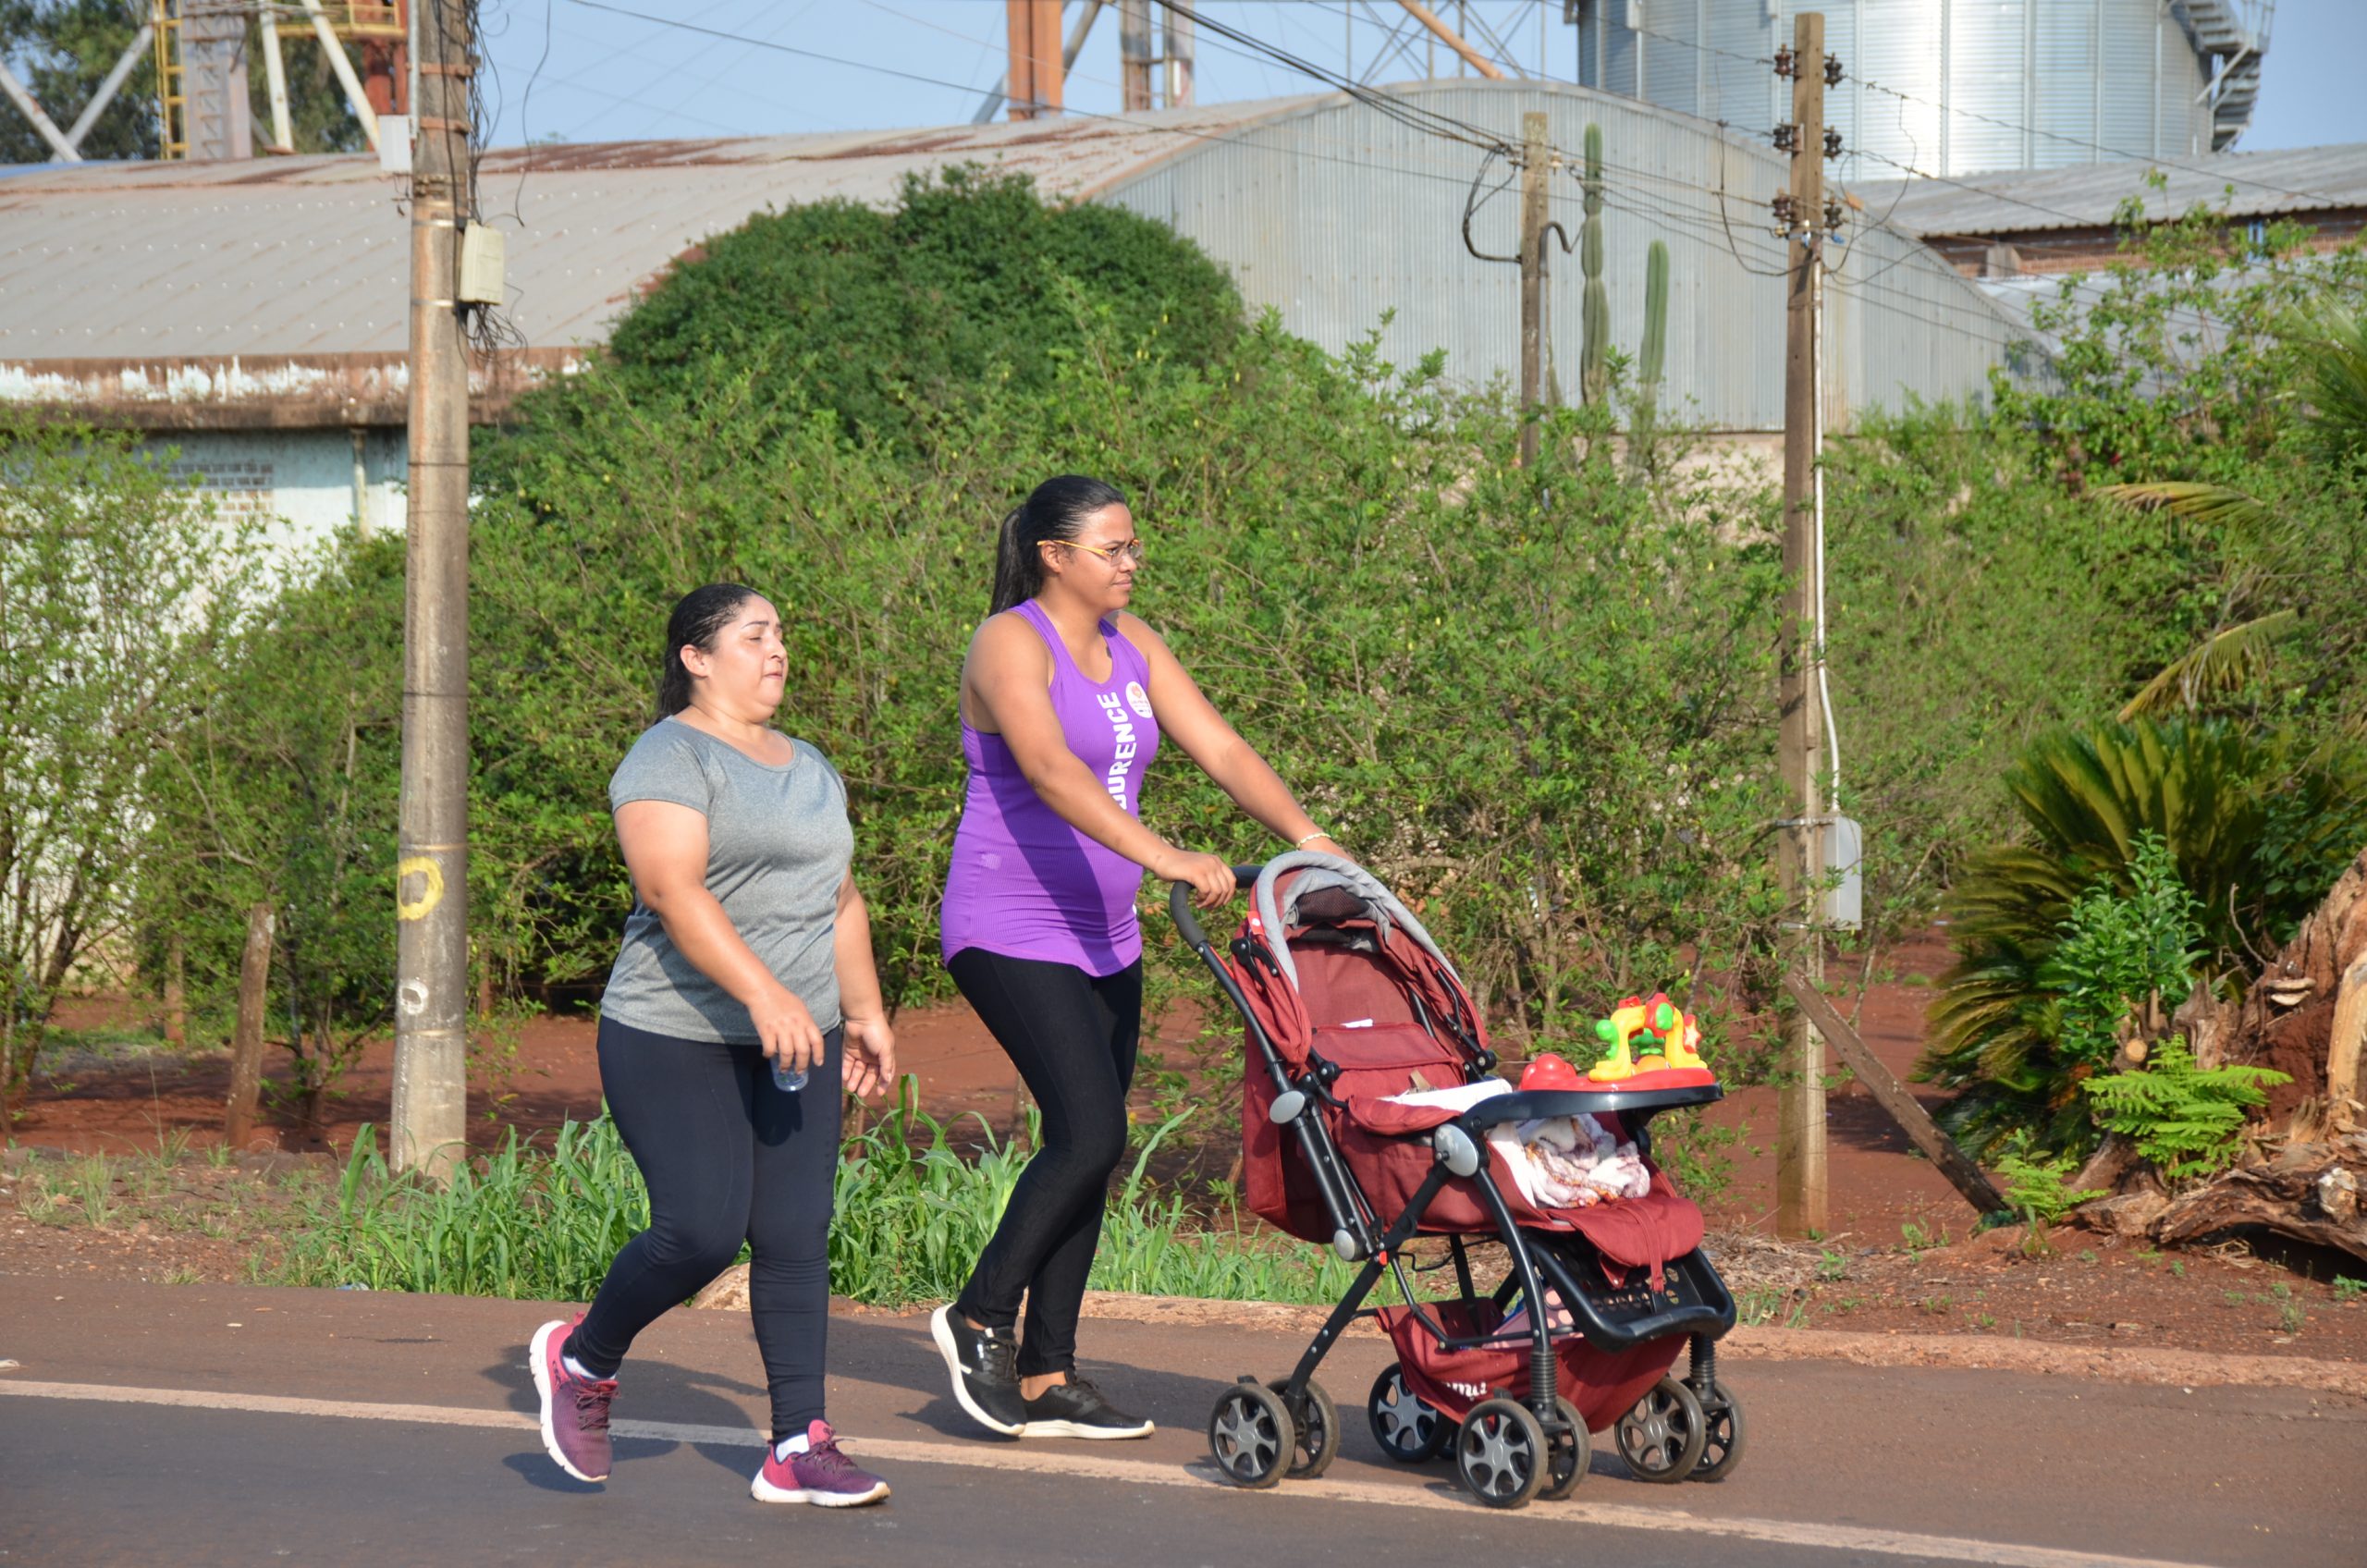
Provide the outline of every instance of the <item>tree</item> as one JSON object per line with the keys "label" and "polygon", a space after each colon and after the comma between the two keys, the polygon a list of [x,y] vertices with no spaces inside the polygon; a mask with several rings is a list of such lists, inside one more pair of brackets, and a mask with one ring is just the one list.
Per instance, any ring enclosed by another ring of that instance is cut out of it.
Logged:
{"label": "tree", "polygon": [[0,1122],[22,1096],[53,1007],[82,958],[118,940],[141,831],[140,791],[160,741],[182,714],[206,702],[220,651],[239,626],[254,583],[242,526],[219,521],[201,497],[144,456],[135,435],[0,414]]}

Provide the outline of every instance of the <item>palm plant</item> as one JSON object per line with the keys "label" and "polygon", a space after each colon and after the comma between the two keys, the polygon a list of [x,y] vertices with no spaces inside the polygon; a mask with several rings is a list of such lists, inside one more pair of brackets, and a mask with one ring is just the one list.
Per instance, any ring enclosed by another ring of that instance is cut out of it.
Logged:
{"label": "palm plant", "polygon": [[1919,1075],[1962,1091],[1942,1118],[1978,1153],[2010,1133],[2027,1131],[2035,1148],[2080,1152],[2094,1136],[2079,1082],[2094,1068],[2062,1049],[2060,999],[2043,974],[2076,899],[2100,884],[2126,896],[2140,836],[2158,833],[2199,909],[2204,981],[2221,984],[2241,972],[2247,955],[2272,949],[2315,901],[2367,823],[2367,796],[2355,758],[2318,753],[2295,761],[2283,742],[2221,720],[2145,717],[2043,736],[2030,746],[2005,780],[2030,839],[1973,855],[1958,876],[1947,909],[1958,962],[1944,979]]}
{"label": "palm plant", "polygon": [[[2312,562],[2287,563],[2285,557],[2309,550],[2276,509],[2244,490],[2220,484],[2189,481],[2150,481],[2105,486],[2100,494],[2134,508],[2167,511],[2227,542],[2230,563],[2221,599],[2232,616],[2147,682],[2120,711],[2123,723],[2148,714],[2202,711],[2263,685],[2270,676],[2275,646],[2301,629],[2304,615],[2295,604],[2280,602],[2298,565],[2305,575]],[[2300,411],[2293,432],[2300,455],[2338,473],[2367,456],[2367,319],[2331,304],[2293,325],[2284,337],[2298,372]]]}

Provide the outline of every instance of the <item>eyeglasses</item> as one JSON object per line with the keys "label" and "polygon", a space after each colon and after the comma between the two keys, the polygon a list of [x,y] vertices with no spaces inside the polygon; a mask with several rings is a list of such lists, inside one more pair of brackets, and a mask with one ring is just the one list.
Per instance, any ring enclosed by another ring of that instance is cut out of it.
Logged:
{"label": "eyeglasses", "polygon": [[1138,539],[1104,546],[1092,546],[1074,541],[1048,541],[1098,557],[1114,568],[1122,557],[1127,564],[1138,567],[1143,561],[1145,553],[1142,542]]}

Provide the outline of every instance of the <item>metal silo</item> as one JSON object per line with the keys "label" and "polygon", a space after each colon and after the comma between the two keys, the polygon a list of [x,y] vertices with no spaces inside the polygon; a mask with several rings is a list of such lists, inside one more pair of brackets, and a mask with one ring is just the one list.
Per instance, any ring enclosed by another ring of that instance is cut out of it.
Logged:
{"label": "metal silo", "polygon": [[2275,0],[1571,0],[1564,10],[1576,30],[1579,82],[1762,133],[1788,113],[1788,99],[1760,59],[1791,38],[1795,12],[1822,11],[1828,47],[1850,77],[1827,97],[1827,116],[1848,147],[1838,172],[1844,179],[1893,179],[1905,170],[1944,176],[2133,159],[2182,159],[2231,145],[2250,118]]}

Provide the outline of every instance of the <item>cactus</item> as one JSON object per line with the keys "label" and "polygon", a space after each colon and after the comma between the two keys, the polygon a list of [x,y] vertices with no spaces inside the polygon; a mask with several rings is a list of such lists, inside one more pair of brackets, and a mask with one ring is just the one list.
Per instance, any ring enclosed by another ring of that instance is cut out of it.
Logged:
{"label": "cactus", "polygon": [[1635,418],[1636,445],[1639,447],[1649,439],[1656,422],[1657,401],[1664,370],[1669,285],[1669,260],[1665,243],[1655,239],[1648,248],[1644,333],[1638,365],[1637,406]]}
{"label": "cactus", "polygon": [[1581,264],[1584,280],[1580,386],[1582,400],[1590,406],[1601,403],[1607,396],[1609,385],[1608,363],[1610,320],[1607,294],[1603,282],[1602,194],[1602,136],[1599,125],[1588,124],[1584,138],[1583,221],[1581,232]]}

